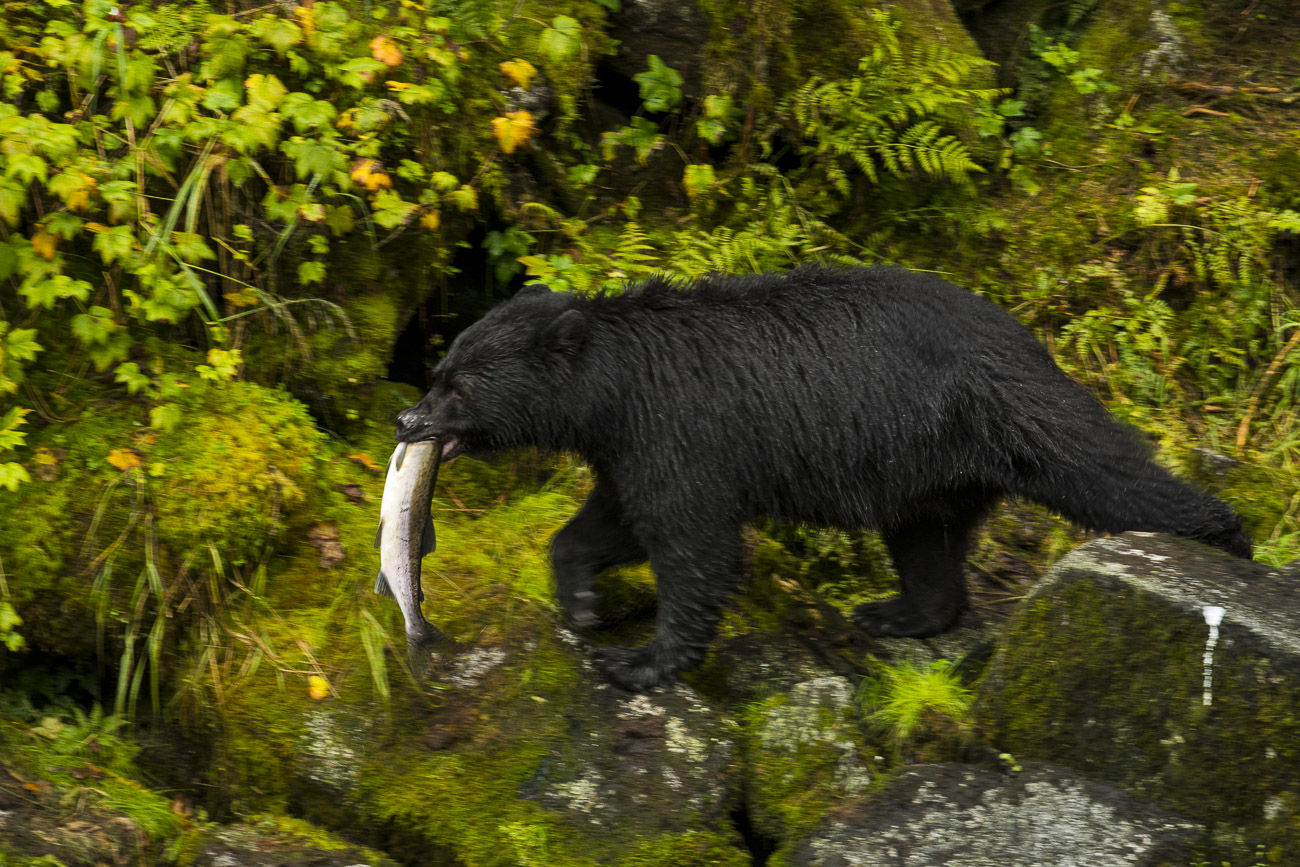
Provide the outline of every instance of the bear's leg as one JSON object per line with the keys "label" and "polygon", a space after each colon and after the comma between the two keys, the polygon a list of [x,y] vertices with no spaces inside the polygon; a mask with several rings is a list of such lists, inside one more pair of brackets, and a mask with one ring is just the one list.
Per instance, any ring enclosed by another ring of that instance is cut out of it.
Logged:
{"label": "bear's leg", "polygon": [[579,628],[588,629],[600,625],[594,610],[596,595],[593,589],[594,581],[601,572],[617,566],[643,562],[647,559],[646,551],[636,540],[624,522],[621,509],[611,488],[598,482],[586,501],[571,521],[556,534],[551,544],[551,563],[556,582],[557,599],[571,622]]}
{"label": "bear's leg", "polygon": [[927,515],[886,530],[882,534],[902,583],[902,595],[885,601],[860,605],[853,612],[852,619],[869,634],[880,637],[928,637],[941,633],[954,625],[963,609],[966,599],[963,565],[971,536],[987,512],[988,497],[968,497],[942,514]]}
{"label": "bear's leg", "polygon": [[651,549],[649,558],[657,579],[658,615],[655,637],[651,643],[641,648],[613,647],[597,648],[592,659],[614,685],[637,692],[672,683],[678,672],[698,665],[704,658],[726,603],[738,583],[742,556],[739,527],[732,531],[709,536],[698,534],[670,537],[672,542]]}

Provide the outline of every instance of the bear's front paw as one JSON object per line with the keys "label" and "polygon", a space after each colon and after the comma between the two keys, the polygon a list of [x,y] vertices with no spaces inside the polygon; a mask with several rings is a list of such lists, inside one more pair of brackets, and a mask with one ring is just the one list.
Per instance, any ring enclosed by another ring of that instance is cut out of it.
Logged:
{"label": "bear's front paw", "polygon": [[593,662],[610,683],[620,688],[633,692],[644,692],[659,686],[669,685],[674,681],[675,670],[654,662],[652,647],[632,648],[615,646],[596,649],[593,653]]}
{"label": "bear's front paw", "polygon": [[851,620],[870,635],[877,637],[901,637],[922,638],[936,635],[946,630],[951,624],[928,614],[899,596],[882,602],[860,604],[853,612]]}
{"label": "bear's front paw", "polygon": [[572,626],[580,630],[588,631],[597,629],[602,624],[594,609],[598,595],[591,591],[579,591],[572,594],[572,597],[563,603],[563,607],[566,617]]}

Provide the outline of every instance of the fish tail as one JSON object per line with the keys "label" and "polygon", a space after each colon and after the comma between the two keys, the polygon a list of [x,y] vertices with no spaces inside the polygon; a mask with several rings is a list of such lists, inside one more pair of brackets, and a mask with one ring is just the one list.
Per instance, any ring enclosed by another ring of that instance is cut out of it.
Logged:
{"label": "fish tail", "polygon": [[451,639],[443,632],[427,621],[421,619],[419,623],[413,624],[413,630],[406,633],[408,654],[413,671],[419,672],[428,661],[428,652],[435,646],[445,643],[451,643]]}

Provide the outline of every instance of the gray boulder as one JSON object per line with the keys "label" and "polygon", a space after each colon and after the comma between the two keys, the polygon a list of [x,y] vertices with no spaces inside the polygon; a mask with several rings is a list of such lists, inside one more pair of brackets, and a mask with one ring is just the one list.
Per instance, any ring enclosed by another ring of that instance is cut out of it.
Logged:
{"label": "gray boulder", "polygon": [[1083,780],[1067,770],[1044,765],[1032,765],[1013,775],[1000,775],[967,765],[937,764],[908,767],[883,791],[843,809],[802,845],[794,862],[802,867],[1108,867],[1189,863],[1200,827],[1114,786]]}
{"label": "gray boulder", "polygon": [[[1070,766],[1092,778],[1115,783],[1159,801],[1210,828],[1205,853],[1212,859],[1251,858],[1260,844],[1287,863],[1300,861],[1300,754],[1295,747],[1300,731],[1300,583],[1294,577],[1186,540],[1149,534],[1130,533],[1081,546],[1060,561],[1020,606],[1008,626],[976,702],[975,717],[983,737],[999,751]],[[1222,622],[1215,628],[1207,623],[1205,608],[1222,608]]]}

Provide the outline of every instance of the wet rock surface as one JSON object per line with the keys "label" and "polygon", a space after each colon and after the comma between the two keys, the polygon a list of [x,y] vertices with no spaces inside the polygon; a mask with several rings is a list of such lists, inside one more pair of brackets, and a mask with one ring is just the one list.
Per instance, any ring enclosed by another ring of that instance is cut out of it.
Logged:
{"label": "wet rock surface", "polygon": [[1017,867],[1124,867],[1189,862],[1200,827],[1111,785],[1087,781],[1068,770],[1044,765],[1030,765],[1011,776],[963,765],[937,764],[906,767],[883,791],[837,811],[800,848],[794,862],[802,867]]}
{"label": "wet rock surface", "polygon": [[[1209,828],[1208,847],[1225,858],[1249,859],[1257,841],[1293,842],[1299,839],[1295,804],[1300,803],[1300,761],[1294,748],[1300,723],[1300,584],[1284,571],[1238,560],[1195,542],[1158,535],[1129,533],[1083,545],[1062,559],[1024,601],[1008,625],[978,697],[974,713],[986,742],[1017,757],[1062,763],[1091,778],[1111,782],[1153,798]],[[1205,608],[1222,608],[1222,622],[1211,628]]]}

